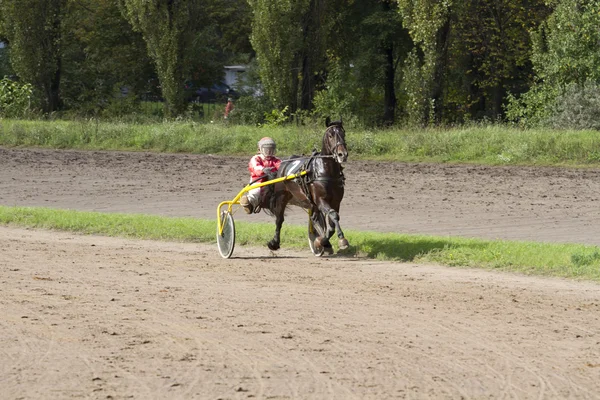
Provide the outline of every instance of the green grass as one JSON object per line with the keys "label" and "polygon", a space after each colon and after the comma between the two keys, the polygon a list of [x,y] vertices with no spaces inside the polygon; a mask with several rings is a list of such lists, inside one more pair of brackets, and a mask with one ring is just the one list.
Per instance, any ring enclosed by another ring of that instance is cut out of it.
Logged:
{"label": "green grass", "polygon": [[[351,231],[345,232],[352,246],[345,256],[357,256],[377,259],[410,262],[431,262],[449,266],[472,267],[539,275],[553,276],[600,281],[600,247],[575,244],[559,244],[473,239]],[[217,251],[215,238],[216,222],[189,218],[171,218],[154,216],[88,212],[42,208],[0,207],[0,224],[24,227],[59,230],[87,234],[173,241],[215,243],[215,254]],[[264,246],[273,235],[274,225],[236,222],[236,245]],[[282,247],[303,249],[309,254],[305,227],[286,225],[282,231]]]}
{"label": "green grass", "polygon": [[[311,125],[304,126],[262,127],[231,125],[221,123],[199,123],[192,121],[174,121],[159,123],[102,122],[97,120],[65,121],[36,121],[0,120],[0,145],[12,147],[43,147],[64,149],[115,150],[198,153],[202,154],[251,155],[255,150],[257,140],[264,136],[271,136],[278,142],[278,153],[284,157],[293,154],[308,154],[315,148],[319,148],[324,127]],[[443,129],[402,129],[368,130],[350,127],[346,127],[350,159],[363,159],[430,162],[474,163],[493,165],[535,165],[600,166],[600,136],[594,131],[523,130],[499,125],[490,125]]]}

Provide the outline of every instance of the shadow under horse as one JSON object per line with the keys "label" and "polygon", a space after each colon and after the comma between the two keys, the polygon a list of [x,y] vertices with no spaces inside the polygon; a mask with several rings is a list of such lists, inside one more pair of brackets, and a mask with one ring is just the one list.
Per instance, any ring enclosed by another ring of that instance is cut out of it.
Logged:
{"label": "shadow under horse", "polygon": [[344,177],[342,164],[346,162],[348,155],[345,139],[345,132],[341,121],[330,122],[328,118],[326,122],[326,130],[322,139],[321,152],[315,152],[310,156],[293,156],[289,159],[283,161],[280,168],[272,178],[283,177],[306,170],[307,174],[295,179],[281,182],[269,186],[269,193],[265,198],[265,210],[276,217],[276,229],[273,239],[268,242],[269,249],[276,250],[280,248],[280,233],[284,218],[284,213],[288,204],[298,206],[309,211],[315,231],[318,235],[313,242],[315,251],[333,254],[333,249],[329,240],[337,230],[338,246],[340,250],[348,248],[349,244],[340,226],[339,208],[344,195]]}

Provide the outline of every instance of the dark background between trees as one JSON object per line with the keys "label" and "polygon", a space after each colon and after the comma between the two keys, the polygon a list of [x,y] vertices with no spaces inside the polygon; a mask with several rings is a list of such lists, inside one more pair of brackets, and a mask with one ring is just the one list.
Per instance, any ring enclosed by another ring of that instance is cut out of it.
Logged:
{"label": "dark background between trees", "polygon": [[0,0],[0,38],[7,46],[0,50],[0,75],[34,86],[34,105],[44,114],[93,115],[112,109],[116,114],[135,110],[141,101],[160,101],[165,117],[183,116],[189,108],[187,89],[212,86],[223,78],[223,65],[240,64],[251,65],[249,84],[261,88],[261,95],[241,97],[240,107],[282,111],[286,116],[299,118],[322,115],[340,115],[366,126],[401,124],[437,125],[481,121],[518,121],[524,124],[550,124],[573,123],[572,106],[593,110],[600,80],[600,0],[360,0]]}

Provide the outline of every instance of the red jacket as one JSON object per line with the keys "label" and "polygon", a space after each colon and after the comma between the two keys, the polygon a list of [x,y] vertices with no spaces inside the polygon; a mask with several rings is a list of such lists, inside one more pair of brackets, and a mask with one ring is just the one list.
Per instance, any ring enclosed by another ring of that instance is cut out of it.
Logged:
{"label": "red jacket", "polygon": [[263,176],[263,168],[271,168],[273,172],[277,171],[281,163],[281,159],[274,156],[264,158],[261,154],[257,154],[251,158],[248,165],[248,169],[251,175],[251,181]]}

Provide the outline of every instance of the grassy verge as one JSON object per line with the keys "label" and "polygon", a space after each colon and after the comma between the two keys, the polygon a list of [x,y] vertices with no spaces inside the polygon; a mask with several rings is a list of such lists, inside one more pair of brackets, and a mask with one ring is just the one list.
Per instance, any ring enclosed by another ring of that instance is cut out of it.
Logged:
{"label": "grassy verge", "polygon": [[[389,234],[370,232],[346,231],[352,245],[347,254],[377,259],[410,262],[433,262],[451,266],[474,267],[531,274],[593,280],[600,281],[600,247],[574,244],[546,244],[529,242],[499,241],[415,235]],[[215,243],[216,222],[189,218],[170,218],[145,215],[113,214],[41,208],[0,207],[0,224],[34,228],[53,229],[86,234],[127,237],[131,238]],[[272,237],[274,228],[273,224],[256,224],[236,222],[236,245],[263,245]],[[288,225],[282,229],[282,246],[304,249],[308,252],[306,228]]]}
{"label": "grassy verge", "polygon": [[[0,146],[34,146],[65,149],[118,150],[250,155],[254,152],[257,140],[264,136],[272,136],[278,143],[279,155],[308,154],[315,148],[319,148],[324,126],[253,127],[219,123],[209,124],[187,121],[141,124],[118,122],[103,122],[96,120],[68,121],[34,121],[0,120]],[[426,162],[451,162],[499,165],[545,165],[600,166],[600,136],[594,131],[523,130],[497,125],[445,129],[403,129],[367,130],[347,127],[347,141],[351,159],[369,159]]]}

